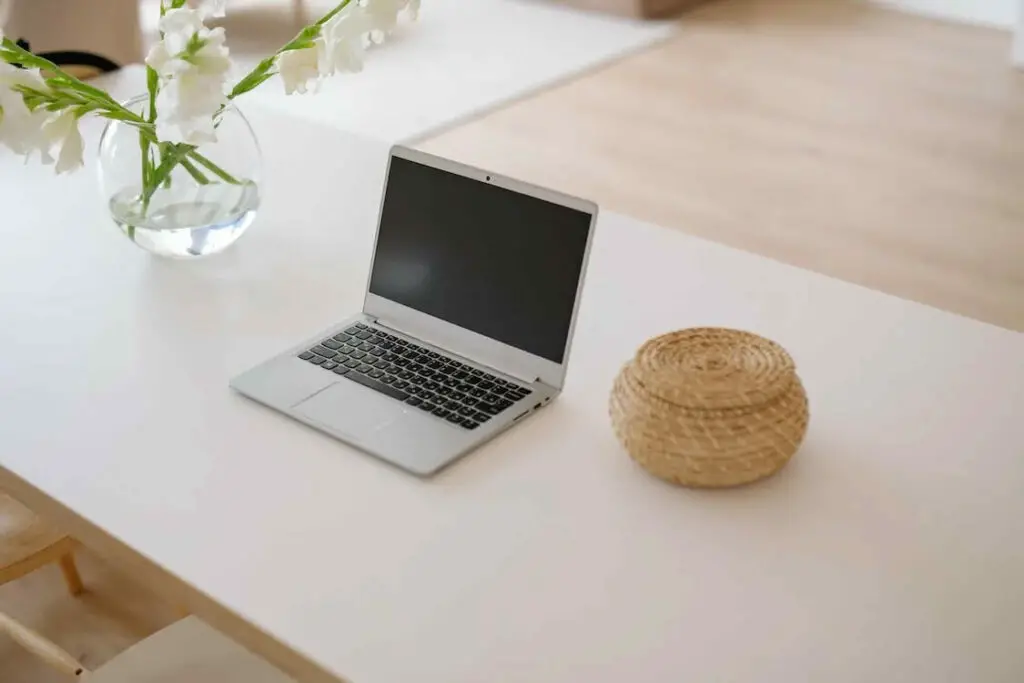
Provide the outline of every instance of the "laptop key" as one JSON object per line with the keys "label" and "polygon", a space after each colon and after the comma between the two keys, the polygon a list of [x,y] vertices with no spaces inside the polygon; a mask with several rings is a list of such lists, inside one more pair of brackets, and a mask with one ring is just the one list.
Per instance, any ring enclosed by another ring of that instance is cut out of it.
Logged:
{"label": "laptop key", "polygon": [[445,418],[450,414],[450,411],[442,407],[437,407],[433,412],[434,416]]}
{"label": "laptop key", "polygon": [[358,368],[358,372],[365,374],[369,373],[373,370],[372,366],[368,365],[364,363],[365,364],[361,364]]}
{"label": "laptop key", "polygon": [[496,415],[502,411],[494,404],[485,404],[487,403],[478,405],[478,409],[482,412],[486,414],[492,415]]}
{"label": "laptop key", "polygon": [[428,390],[424,389],[419,396],[425,400],[433,401],[437,398],[436,394]]}
{"label": "laptop key", "polygon": [[458,402],[453,400],[448,400],[444,405],[445,408],[452,411],[458,411],[462,406]]}
{"label": "laptop key", "polygon": [[344,334],[349,335],[353,335],[357,334],[360,330],[361,329],[357,326],[352,326],[344,331]]}
{"label": "laptop key", "polygon": [[495,385],[493,381],[486,380],[478,384],[480,388],[489,390],[493,388]]}
{"label": "laptop key", "polygon": [[314,364],[315,365],[320,365],[325,362],[326,362],[326,359],[317,356],[309,360],[309,362]]}
{"label": "laptop key", "polygon": [[359,330],[354,336],[359,339],[364,340],[368,339],[372,336],[368,331],[364,330]]}
{"label": "laptop key", "polygon": [[478,399],[471,396],[468,396],[462,399],[461,399],[464,404],[470,407],[474,407],[474,406],[478,405]]}
{"label": "laptop key", "polygon": [[366,357],[366,353],[360,350],[356,350],[351,353],[351,357],[357,359],[362,359]]}
{"label": "laptop key", "polygon": [[312,353],[308,351],[303,353],[298,356],[298,357],[303,360],[310,360],[315,357],[313,353]]}
{"label": "laptop key", "polygon": [[456,413],[452,413],[446,417],[446,420],[451,423],[461,425],[463,418]]}
{"label": "laptop key", "polygon": [[338,363],[328,360],[321,364],[324,369],[331,370],[338,366]]}
{"label": "laptop key", "polygon": [[462,406],[459,410],[460,414],[467,417],[470,417],[474,415],[476,411],[472,408],[467,406]]}
{"label": "laptop key", "polygon": [[311,351],[322,357],[329,359],[337,355],[335,352],[325,348],[321,346],[316,346],[311,349]]}
{"label": "laptop key", "polygon": [[350,371],[345,377],[366,387],[374,390],[400,401],[404,401],[409,398],[408,394],[400,390],[395,389],[374,379]]}
{"label": "laptop key", "polygon": [[406,400],[407,404],[414,406],[420,406],[422,403],[421,399],[415,397],[411,397]]}
{"label": "laptop key", "polygon": [[374,369],[367,373],[370,377],[376,379],[383,377],[384,373],[380,370]]}
{"label": "laptop key", "polygon": [[341,348],[343,344],[333,339],[326,339],[321,342],[321,345],[332,350],[337,350]]}
{"label": "laptop key", "polygon": [[333,369],[333,372],[339,375],[343,376],[349,373],[351,370],[343,365],[340,365]]}
{"label": "laptop key", "polygon": [[466,379],[467,384],[476,385],[482,381],[480,377],[472,375]]}
{"label": "laptop key", "polygon": [[334,336],[333,339],[339,342],[343,343],[347,343],[351,340],[351,336],[347,332],[343,332]]}
{"label": "laptop key", "polygon": [[350,359],[345,361],[343,365],[350,369],[354,369],[359,368],[360,364],[358,360]]}
{"label": "laptop key", "polygon": [[488,421],[491,417],[490,415],[481,412],[477,412],[473,417],[473,419],[480,423]]}
{"label": "laptop key", "polygon": [[496,404],[499,410],[503,411],[512,406],[513,403],[505,399],[500,399]]}
{"label": "laptop key", "polygon": [[471,419],[467,418],[462,420],[462,426],[467,429],[471,430],[475,429],[480,425],[475,421]]}
{"label": "laptop key", "polygon": [[355,327],[359,329],[360,330],[364,330],[368,329],[366,325],[361,323],[356,323]]}
{"label": "laptop key", "polygon": [[400,379],[395,379],[394,386],[399,389],[404,389],[410,385],[407,381]]}
{"label": "laptop key", "polygon": [[420,405],[416,406],[420,409],[426,412],[433,412],[436,407],[431,403],[427,401],[423,401]]}
{"label": "laptop key", "polygon": [[480,398],[485,397],[487,393],[485,390],[478,388],[474,388],[469,392],[473,397]]}
{"label": "laptop key", "polygon": [[379,379],[382,383],[392,385],[396,381],[394,377],[390,375],[385,375]]}
{"label": "laptop key", "polygon": [[414,374],[408,370],[404,370],[400,372],[399,371],[398,375],[401,379],[405,380],[409,380],[414,378]]}

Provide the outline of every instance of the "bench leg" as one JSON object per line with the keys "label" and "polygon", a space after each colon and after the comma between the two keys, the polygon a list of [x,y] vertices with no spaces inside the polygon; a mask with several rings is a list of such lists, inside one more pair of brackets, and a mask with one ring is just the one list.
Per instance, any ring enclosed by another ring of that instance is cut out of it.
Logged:
{"label": "bench leg", "polygon": [[72,553],[68,553],[60,558],[59,565],[69,592],[73,596],[78,596],[85,590]]}

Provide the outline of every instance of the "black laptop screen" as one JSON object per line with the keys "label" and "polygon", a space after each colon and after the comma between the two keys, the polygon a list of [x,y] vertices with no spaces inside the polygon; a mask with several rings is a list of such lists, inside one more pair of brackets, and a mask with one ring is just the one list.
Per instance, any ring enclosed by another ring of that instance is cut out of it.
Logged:
{"label": "black laptop screen", "polygon": [[369,292],[557,363],[563,361],[592,214],[566,207],[397,157],[391,163],[370,283]]}

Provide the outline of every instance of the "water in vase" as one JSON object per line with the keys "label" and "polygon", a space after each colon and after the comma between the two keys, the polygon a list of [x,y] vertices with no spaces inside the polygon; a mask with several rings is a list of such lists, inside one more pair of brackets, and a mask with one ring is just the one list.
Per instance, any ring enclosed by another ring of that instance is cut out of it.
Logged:
{"label": "water in vase", "polygon": [[144,211],[138,188],[126,188],[112,197],[109,206],[113,218],[126,235],[142,248],[163,256],[179,258],[197,258],[222,251],[235,242],[248,228],[254,220],[259,204],[259,189],[253,182],[243,182],[238,184],[214,183],[199,186],[181,183],[178,190],[174,187],[162,189],[155,194],[148,208]]}

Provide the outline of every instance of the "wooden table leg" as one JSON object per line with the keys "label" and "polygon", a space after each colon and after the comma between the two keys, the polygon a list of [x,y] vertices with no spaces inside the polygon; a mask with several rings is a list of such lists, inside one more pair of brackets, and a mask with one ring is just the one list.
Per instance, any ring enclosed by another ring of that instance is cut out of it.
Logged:
{"label": "wooden table leg", "polygon": [[73,596],[80,595],[84,590],[84,586],[76,566],[73,554],[69,553],[62,556],[59,560],[59,564],[66,584],[69,592]]}

